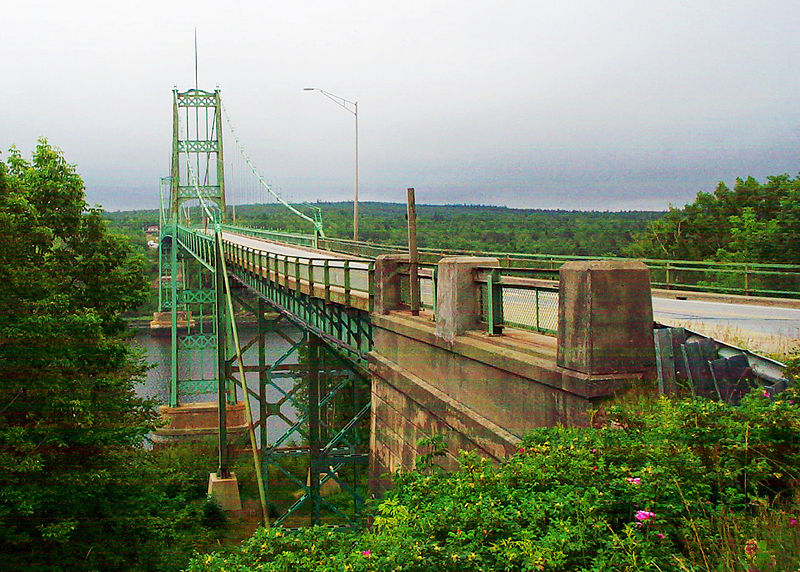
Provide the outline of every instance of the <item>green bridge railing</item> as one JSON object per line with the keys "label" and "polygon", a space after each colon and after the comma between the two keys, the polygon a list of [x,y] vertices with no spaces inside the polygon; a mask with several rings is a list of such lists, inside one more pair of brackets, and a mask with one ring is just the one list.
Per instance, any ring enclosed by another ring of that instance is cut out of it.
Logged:
{"label": "green bridge railing", "polygon": [[[800,265],[748,263],[731,263],[678,260],[638,259],[649,267],[651,272],[651,283],[654,288],[673,290],[698,291],[755,296],[769,296],[789,298],[800,298]],[[614,259],[618,257],[551,255],[444,249],[420,248],[420,262],[425,263],[435,263],[444,256],[459,255],[486,256],[497,257],[502,267],[531,270],[531,277],[558,279],[558,268],[566,262],[576,260]],[[348,254],[373,258],[383,254],[407,252],[407,247],[400,245],[388,245],[360,242],[345,239],[319,238],[317,248]]]}
{"label": "green bridge railing", "polygon": [[[489,333],[500,334],[504,325],[533,331],[555,336],[558,329],[558,285],[549,280],[531,277],[530,270],[523,269],[482,267],[476,270],[475,280],[480,289],[481,320]],[[421,263],[418,272],[421,309],[431,310],[432,318],[436,313],[437,265],[430,263]],[[402,303],[410,307],[411,302],[410,271],[408,263],[398,264],[398,274],[400,274],[400,298]]]}
{"label": "green bridge railing", "polygon": [[[491,256],[500,260],[501,268],[478,268],[474,277],[481,291],[481,318],[488,332],[499,333],[507,326],[555,335],[558,328],[558,269],[565,261],[613,258],[505,253],[457,250],[421,249],[418,276],[421,308],[435,315],[438,260],[447,255],[470,255]],[[260,250],[231,246],[229,252],[237,265],[273,279],[286,290],[295,290],[328,303],[335,301],[346,306],[354,305],[368,311],[372,309],[372,259],[382,254],[404,253],[408,249],[399,245],[384,245],[225,225],[223,230],[247,236],[288,244],[321,249],[359,257],[359,261],[332,261],[319,258],[272,255]],[[651,271],[651,284],[657,288],[792,298],[800,298],[800,265],[725,263],[643,259]],[[344,343],[357,353],[368,351],[369,336],[362,336],[354,343],[353,333],[366,326],[359,324],[347,333],[327,329],[326,335],[344,334]],[[411,305],[409,265],[400,263],[398,267],[401,289],[400,296],[403,303]],[[314,324],[324,329],[323,320]]]}
{"label": "green bridge railing", "polygon": [[315,235],[292,233],[254,228],[235,226],[236,225],[223,224],[221,227],[223,231],[227,231],[235,233],[293,245],[317,248],[317,239]]}

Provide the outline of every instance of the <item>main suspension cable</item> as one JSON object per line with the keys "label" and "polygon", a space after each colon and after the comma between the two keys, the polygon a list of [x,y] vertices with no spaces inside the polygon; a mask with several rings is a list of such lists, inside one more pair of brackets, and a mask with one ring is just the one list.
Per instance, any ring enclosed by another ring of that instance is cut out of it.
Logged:
{"label": "main suspension cable", "polygon": [[275,199],[291,211],[305,220],[311,223],[323,238],[324,234],[320,222],[303,213],[287,202],[277,193],[273,189],[263,178],[253,164],[245,150],[240,140],[231,120],[226,107],[220,97],[220,102],[225,118],[228,127],[236,143],[238,150],[263,188],[269,192]]}

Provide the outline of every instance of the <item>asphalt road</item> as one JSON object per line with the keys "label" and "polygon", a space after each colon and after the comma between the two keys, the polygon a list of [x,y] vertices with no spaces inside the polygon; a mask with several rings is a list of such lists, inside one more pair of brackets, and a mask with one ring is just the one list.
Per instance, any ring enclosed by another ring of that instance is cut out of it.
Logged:
{"label": "asphalt road", "polygon": [[691,300],[679,300],[653,297],[654,320],[665,322],[692,322],[710,326],[734,327],[747,331],[796,338],[800,338],[800,309],[792,309],[766,306],[722,303]]}

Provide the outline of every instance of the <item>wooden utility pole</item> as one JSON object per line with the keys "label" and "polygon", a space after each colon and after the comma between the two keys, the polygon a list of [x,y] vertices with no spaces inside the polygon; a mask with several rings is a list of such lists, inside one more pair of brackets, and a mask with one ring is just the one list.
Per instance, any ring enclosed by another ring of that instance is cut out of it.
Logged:
{"label": "wooden utility pole", "polygon": [[419,261],[419,255],[417,247],[416,222],[415,188],[407,188],[407,209],[408,231],[409,265],[409,276],[411,300],[411,309],[412,315],[419,316],[420,304],[420,294],[418,269]]}

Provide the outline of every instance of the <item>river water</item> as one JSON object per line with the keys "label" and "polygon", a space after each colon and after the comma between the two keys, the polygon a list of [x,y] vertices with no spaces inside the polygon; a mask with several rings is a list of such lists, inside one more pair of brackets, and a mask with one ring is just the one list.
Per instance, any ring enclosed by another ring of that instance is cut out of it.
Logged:
{"label": "river water", "polygon": [[[171,341],[170,336],[158,337],[151,335],[149,330],[143,329],[136,332],[133,339],[134,344],[144,349],[146,361],[154,366],[147,372],[146,379],[135,387],[137,395],[148,398],[154,398],[161,404],[168,404],[169,400]],[[185,377],[190,373],[193,378],[213,377],[216,366],[214,351],[205,352],[181,352],[179,359],[180,376]],[[265,337],[265,349],[267,364],[273,363],[291,348],[291,344],[274,331],[268,331]],[[267,385],[267,396],[270,403],[276,402],[293,388],[295,381],[290,378],[281,378],[273,380],[274,385]],[[273,442],[277,437],[285,432],[289,425],[275,415],[270,415],[267,425],[269,442]],[[257,334],[257,327],[253,325],[243,325],[238,327],[242,347]],[[244,353],[244,365],[258,365],[257,343]],[[291,421],[297,420],[297,411],[288,399],[281,408],[281,412]],[[185,397],[184,402],[201,401],[217,401],[216,393]],[[281,328],[291,339],[298,340],[303,335],[300,330],[282,323]],[[258,374],[253,371],[246,374],[248,388],[258,393]],[[258,400],[250,399],[254,422],[258,420],[260,409]],[[282,364],[298,364],[297,352],[293,352]],[[242,394],[240,386],[237,392],[239,400]],[[239,373],[234,366],[237,379]]]}

